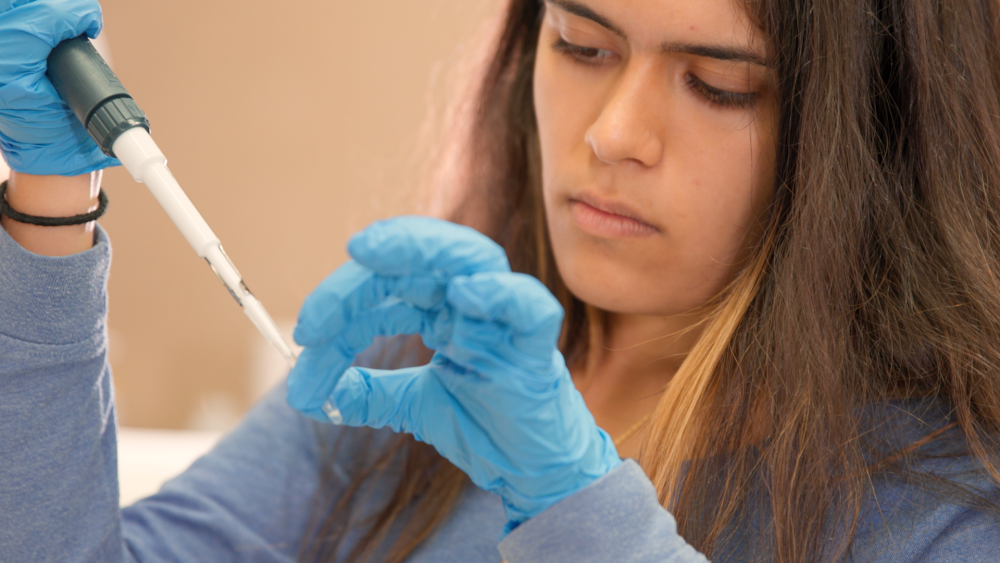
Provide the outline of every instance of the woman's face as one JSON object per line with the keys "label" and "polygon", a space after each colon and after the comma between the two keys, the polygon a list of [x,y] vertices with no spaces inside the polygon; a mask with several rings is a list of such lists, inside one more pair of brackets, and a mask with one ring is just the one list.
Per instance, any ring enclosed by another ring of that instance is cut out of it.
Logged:
{"label": "woman's face", "polygon": [[559,270],[570,290],[582,300],[610,312],[645,315],[672,315],[687,312],[705,303],[724,287],[759,232],[759,219],[772,194],[775,105],[768,87],[766,40],[732,0],[547,0],[534,73],[534,96],[541,150],[544,199],[551,239]]}

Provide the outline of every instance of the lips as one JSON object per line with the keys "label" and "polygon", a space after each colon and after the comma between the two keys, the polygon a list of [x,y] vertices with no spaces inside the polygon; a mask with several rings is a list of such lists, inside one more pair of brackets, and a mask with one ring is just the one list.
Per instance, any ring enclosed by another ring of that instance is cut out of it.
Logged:
{"label": "lips", "polygon": [[572,218],[582,230],[596,236],[613,238],[640,237],[650,236],[661,232],[658,228],[645,221],[639,214],[630,207],[621,203],[604,200],[589,194],[580,194],[569,199]]}

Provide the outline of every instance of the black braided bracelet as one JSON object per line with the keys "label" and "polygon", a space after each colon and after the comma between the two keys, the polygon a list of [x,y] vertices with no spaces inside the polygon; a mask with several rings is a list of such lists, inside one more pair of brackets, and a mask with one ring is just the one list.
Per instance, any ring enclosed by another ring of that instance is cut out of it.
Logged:
{"label": "black braided bracelet", "polygon": [[108,205],[108,199],[102,189],[98,196],[99,206],[94,212],[68,217],[41,217],[24,214],[16,211],[9,206],[6,200],[6,191],[8,182],[4,181],[0,186],[0,214],[4,215],[15,221],[23,223],[44,226],[65,226],[82,224],[97,220],[106,212]]}

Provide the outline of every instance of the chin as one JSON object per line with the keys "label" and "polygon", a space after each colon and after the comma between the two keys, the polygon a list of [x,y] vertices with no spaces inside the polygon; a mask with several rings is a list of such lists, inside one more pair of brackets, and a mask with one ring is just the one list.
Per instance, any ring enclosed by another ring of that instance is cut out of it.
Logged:
{"label": "chin", "polygon": [[654,292],[643,288],[649,285],[650,280],[638,280],[621,273],[607,275],[608,271],[614,268],[620,268],[620,265],[609,264],[604,267],[594,269],[604,274],[587,272],[565,271],[560,267],[560,274],[569,291],[580,300],[603,311],[627,314],[661,314],[665,304],[657,302],[657,296],[661,301],[663,296],[662,290]]}
{"label": "chin", "polygon": [[692,277],[683,275],[683,268],[674,267],[676,260],[664,260],[662,264],[632,263],[620,252],[615,257],[590,253],[556,253],[556,261],[561,278],[571,293],[582,301],[601,310],[613,313],[636,315],[669,316],[689,313],[706,304],[725,287],[725,279],[709,280],[695,286],[683,281]]}

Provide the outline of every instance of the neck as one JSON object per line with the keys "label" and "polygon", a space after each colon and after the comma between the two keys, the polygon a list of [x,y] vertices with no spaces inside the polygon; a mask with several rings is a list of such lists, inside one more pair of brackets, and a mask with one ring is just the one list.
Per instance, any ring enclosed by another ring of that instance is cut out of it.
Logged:
{"label": "neck", "polygon": [[684,315],[661,317],[609,313],[605,315],[603,330],[603,346],[589,355],[588,359],[571,370],[576,384],[599,425],[613,436],[623,431],[654,409],[664,390],[701,333],[700,316]]}

